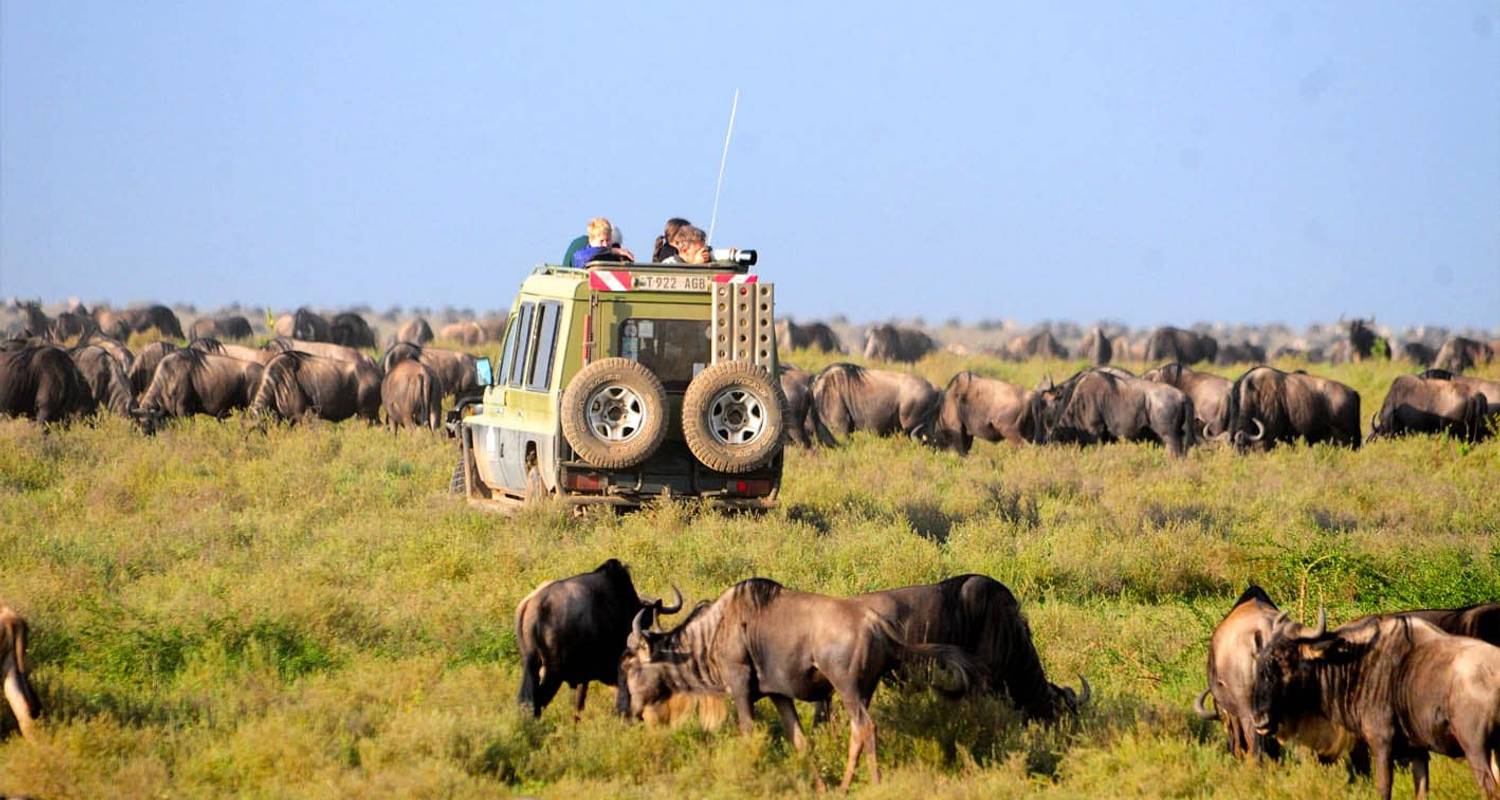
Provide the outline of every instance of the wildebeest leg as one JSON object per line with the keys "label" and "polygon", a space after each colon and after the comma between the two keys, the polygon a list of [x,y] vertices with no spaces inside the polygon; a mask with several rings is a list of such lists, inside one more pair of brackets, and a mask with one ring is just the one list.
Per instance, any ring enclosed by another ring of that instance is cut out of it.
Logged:
{"label": "wildebeest leg", "polygon": [[1471,767],[1476,783],[1484,797],[1488,799],[1500,797],[1500,781],[1495,773],[1500,770],[1500,756],[1488,747],[1481,736],[1477,742],[1461,742],[1464,747],[1466,759]]}
{"label": "wildebeest leg", "polygon": [[540,717],[543,709],[552,701],[562,684],[562,680],[550,670],[544,670],[541,681],[537,687],[533,700],[534,716]]}
{"label": "wildebeest leg", "polygon": [[1427,800],[1429,784],[1428,755],[1424,752],[1413,754],[1410,764],[1414,790],[1415,800]]}
{"label": "wildebeest leg", "polygon": [[574,721],[576,722],[580,719],[586,703],[588,684],[586,681],[577,686],[575,692],[575,700]]}
{"label": "wildebeest leg", "polygon": [[820,726],[828,723],[831,718],[831,701],[827,699],[814,702],[814,714],[812,723],[814,727]]}
{"label": "wildebeest leg", "polygon": [[1388,740],[1370,741],[1370,754],[1373,764],[1376,787],[1376,795],[1383,800],[1390,800],[1392,792],[1393,764],[1393,754],[1391,744]]}
{"label": "wildebeest leg", "polygon": [[22,737],[29,740],[34,738],[34,720],[31,714],[26,689],[22,683],[24,679],[17,668],[14,658],[5,658],[4,663],[4,675],[3,688],[4,694],[17,721]]}
{"label": "wildebeest leg", "polygon": [[[799,752],[809,751],[810,743],[805,735],[798,716],[794,701],[789,697],[781,695],[772,695],[771,698],[779,713],[784,731],[791,740],[795,749]],[[812,765],[815,787],[820,792],[824,791],[826,787],[819,773],[815,764]]]}
{"label": "wildebeest leg", "polygon": [[847,790],[851,785],[860,753],[867,749],[872,783],[878,783],[880,779],[878,765],[875,755],[875,724],[869,714],[866,702],[862,702],[856,693],[839,693],[850,716],[850,743],[845,772],[839,788]]}

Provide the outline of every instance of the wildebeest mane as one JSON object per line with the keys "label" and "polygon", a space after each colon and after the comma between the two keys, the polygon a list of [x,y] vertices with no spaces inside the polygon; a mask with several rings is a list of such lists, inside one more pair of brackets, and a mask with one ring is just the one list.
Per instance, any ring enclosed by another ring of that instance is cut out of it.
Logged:
{"label": "wildebeest mane", "polygon": [[1454,377],[1454,373],[1446,369],[1434,368],[1426,370],[1418,375],[1418,377],[1427,380],[1440,380],[1451,381]]}
{"label": "wildebeest mane", "polygon": [[1234,602],[1231,607],[1236,607],[1252,600],[1257,600],[1266,604],[1274,608],[1278,608],[1274,602],[1263,588],[1256,584],[1250,582],[1247,587]]}

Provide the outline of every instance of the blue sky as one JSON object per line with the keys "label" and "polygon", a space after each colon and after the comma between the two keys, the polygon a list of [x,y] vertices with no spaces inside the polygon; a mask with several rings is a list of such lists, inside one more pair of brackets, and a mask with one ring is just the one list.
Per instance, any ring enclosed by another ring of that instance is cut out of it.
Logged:
{"label": "blue sky", "polygon": [[758,247],[784,313],[809,316],[1122,320],[1135,324],[1207,320],[1299,323],[1361,313],[1391,324],[1496,325],[1500,320],[1500,7],[1493,3],[1233,3],[703,4],[0,2],[0,296],[266,304],[505,306],[530,266],[557,258],[591,215],[609,215],[641,252],[671,214],[707,224],[732,93],[742,91],[714,243]]}

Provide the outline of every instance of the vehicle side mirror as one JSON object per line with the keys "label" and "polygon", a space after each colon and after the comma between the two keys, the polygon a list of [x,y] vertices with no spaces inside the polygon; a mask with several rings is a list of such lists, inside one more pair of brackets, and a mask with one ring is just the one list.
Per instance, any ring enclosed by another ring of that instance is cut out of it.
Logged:
{"label": "vehicle side mirror", "polygon": [[491,361],[488,357],[481,357],[476,359],[476,377],[479,385],[488,387],[494,385],[494,379]]}

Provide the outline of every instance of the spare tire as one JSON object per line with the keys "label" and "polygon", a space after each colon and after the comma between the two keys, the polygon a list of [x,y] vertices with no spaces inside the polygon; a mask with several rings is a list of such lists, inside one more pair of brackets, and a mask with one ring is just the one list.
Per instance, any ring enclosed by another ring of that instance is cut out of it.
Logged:
{"label": "spare tire", "polygon": [[668,430],[668,408],[666,394],[661,382],[652,372],[635,361],[619,357],[600,360],[588,365],[575,375],[564,392],[561,403],[561,420],[564,436],[580,459],[592,465],[606,469],[621,469],[639,464],[658,449]]}
{"label": "spare tire", "polygon": [[683,400],[683,432],[687,445],[696,458],[711,469],[726,473],[742,473],[764,465],[781,449],[785,433],[786,401],[778,383],[770,378],[765,369],[745,361],[725,361],[708,367],[690,383]]}

